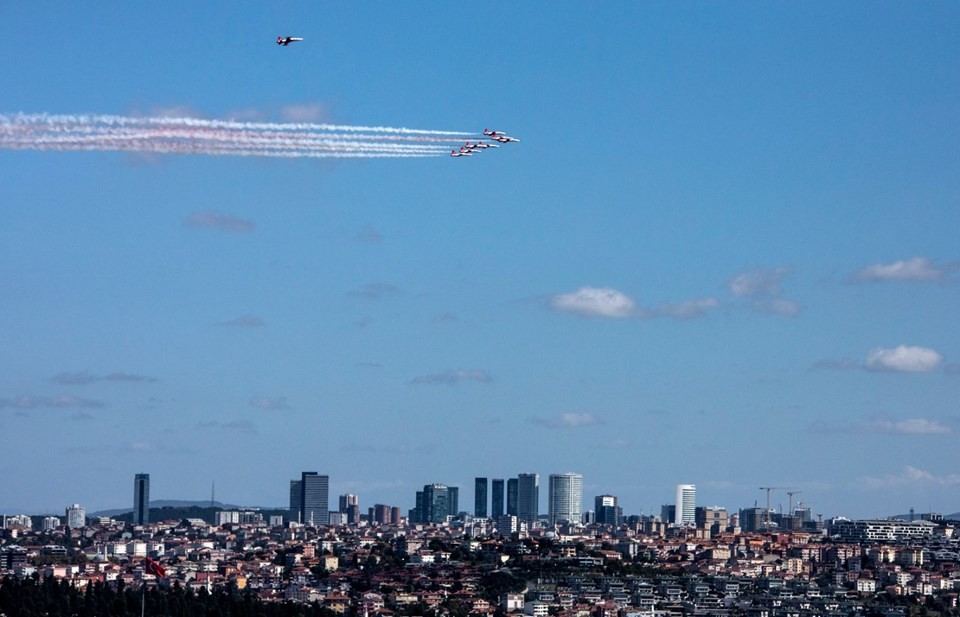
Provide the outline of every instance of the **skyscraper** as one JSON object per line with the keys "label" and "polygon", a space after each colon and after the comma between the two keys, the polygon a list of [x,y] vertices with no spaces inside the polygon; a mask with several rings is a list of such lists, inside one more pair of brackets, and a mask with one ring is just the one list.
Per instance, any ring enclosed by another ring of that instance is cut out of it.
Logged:
{"label": "skyscraper", "polygon": [[[351,494],[344,494],[339,496],[339,512],[346,515],[346,523],[353,525],[358,524],[360,520],[360,516],[359,499],[357,495]],[[374,519],[370,517],[371,523]]]}
{"label": "skyscraper", "polygon": [[301,521],[306,524],[315,525],[326,525],[329,521],[329,475],[320,475],[316,472],[301,472]]}
{"label": "skyscraper", "polygon": [[486,518],[488,514],[487,503],[487,478],[479,478],[475,478],[475,501],[474,516]]}
{"label": "skyscraper", "polygon": [[149,523],[150,479],[149,473],[139,473],[135,475],[133,517],[133,523],[136,525],[141,525]]}
{"label": "skyscraper", "polygon": [[550,475],[548,491],[549,507],[548,511],[551,524],[566,522],[580,523],[582,516],[582,475],[575,473],[569,472],[567,473]]}
{"label": "skyscraper", "polygon": [[457,516],[459,513],[459,487],[448,487],[448,514],[451,516]]}
{"label": "skyscraper", "polygon": [[302,484],[301,480],[291,480],[289,494],[289,520],[292,522],[302,523],[302,511],[303,507],[302,496]]}
{"label": "skyscraper", "polygon": [[508,515],[518,516],[518,494],[519,490],[518,486],[519,482],[517,478],[511,478],[507,480],[506,498],[507,496],[506,510]]}
{"label": "skyscraper", "polygon": [[436,483],[429,485],[425,485],[422,491],[417,491],[417,506],[414,511],[416,522],[427,523],[437,523],[446,522],[447,516],[451,514],[451,487],[442,484]]}
{"label": "skyscraper", "polygon": [[349,512],[349,506],[359,506],[359,499],[357,495],[351,494],[344,494],[339,496],[339,511],[345,513]]}
{"label": "skyscraper", "polygon": [[539,514],[539,478],[538,474],[532,473],[523,473],[518,475],[517,512],[518,518],[523,521],[534,521],[538,520]]}
{"label": "skyscraper", "polygon": [[695,496],[696,490],[694,484],[677,484],[676,489],[675,515],[674,522],[677,526],[687,525],[695,525]]}
{"label": "skyscraper", "polygon": [[504,514],[504,479],[493,479],[491,483],[492,494],[491,497],[491,507],[490,514],[491,518],[496,519]]}
{"label": "skyscraper", "polygon": [[598,524],[618,526],[622,517],[622,509],[618,506],[618,497],[610,495],[595,496],[595,522]]}

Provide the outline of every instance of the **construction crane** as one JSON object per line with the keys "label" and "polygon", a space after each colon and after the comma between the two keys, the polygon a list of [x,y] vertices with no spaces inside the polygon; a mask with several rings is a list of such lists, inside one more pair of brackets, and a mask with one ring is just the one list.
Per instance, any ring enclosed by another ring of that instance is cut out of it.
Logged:
{"label": "construction crane", "polygon": [[791,490],[795,487],[782,487],[774,486],[766,487],[762,486],[758,489],[766,491],[766,504],[764,530],[765,531],[769,532],[770,526],[770,499],[771,491],[776,490]]}
{"label": "construction crane", "polygon": [[794,512],[793,513],[792,500],[794,495],[802,493],[802,491],[787,491],[789,498],[789,504],[788,515],[793,516]]}

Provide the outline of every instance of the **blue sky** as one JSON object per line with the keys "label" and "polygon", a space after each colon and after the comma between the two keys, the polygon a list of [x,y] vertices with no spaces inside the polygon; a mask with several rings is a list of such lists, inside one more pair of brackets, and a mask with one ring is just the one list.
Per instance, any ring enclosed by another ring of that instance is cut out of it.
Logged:
{"label": "blue sky", "polygon": [[[187,116],[281,122],[295,120],[456,131],[503,130],[523,140],[467,159],[299,160],[0,150],[0,512],[57,511],[76,501],[94,509],[129,506],[134,472],[151,473],[153,498],[206,499],[215,480],[219,499],[239,504],[284,505],[289,479],[308,469],[330,474],[332,493],[357,492],[363,508],[378,502],[410,508],[416,488],[433,481],[462,486],[462,502],[471,505],[473,476],[508,477],[531,470],[545,476],[566,471],[583,473],[585,498],[613,492],[629,514],[659,510],[680,482],[698,484],[698,503],[740,508],[764,498],[759,485],[795,486],[816,512],[861,517],[916,510],[960,511],[960,329],[960,251],[960,7],[955,3],[364,3],[101,3],[90,5],[35,2],[0,4],[0,112]],[[276,35],[303,36],[304,42],[278,48]]]}

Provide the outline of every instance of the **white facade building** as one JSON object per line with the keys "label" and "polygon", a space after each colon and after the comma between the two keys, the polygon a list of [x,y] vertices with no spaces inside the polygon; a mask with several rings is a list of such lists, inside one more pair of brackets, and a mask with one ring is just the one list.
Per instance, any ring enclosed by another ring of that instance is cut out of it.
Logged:
{"label": "white facade building", "polygon": [[85,508],[78,504],[73,504],[66,508],[66,516],[67,526],[71,529],[78,529],[86,526],[86,515]]}
{"label": "white facade building", "polygon": [[561,474],[551,474],[549,478],[549,515],[551,524],[566,522],[580,523],[582,518],[582,488],[583,480],[581,474],[569,472]]}
{"label": "white facade building", "polygon": [[696,489],[694,484],[677,484],[676,489],[675,513],[674,522],[677,526],[695,525],[695,500]]}

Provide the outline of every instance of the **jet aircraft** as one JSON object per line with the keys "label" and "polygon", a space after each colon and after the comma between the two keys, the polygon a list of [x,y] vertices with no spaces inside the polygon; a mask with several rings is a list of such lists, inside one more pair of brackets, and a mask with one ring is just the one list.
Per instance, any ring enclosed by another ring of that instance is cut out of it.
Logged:
{"label": "jet aircraft", "polygon": [[518,142],[521,140],[511,137],[501,132],[485,129],[483,130],[484,135],[488,136],[492,139],[501,143]]}
{"label": "jet aircraft", "polygon": [[288,46],[292,42],[296,42],[305,40],[302,38],[288,36],[286,37],[277,36],[277,44],[279,45]]}
{"label": "jet aircraft", "polygon": [[452,150],[450,156],[453,157],[472,156],[473,152],[469,150],[465,150],[462,146],[459,151],[455,150]]}

